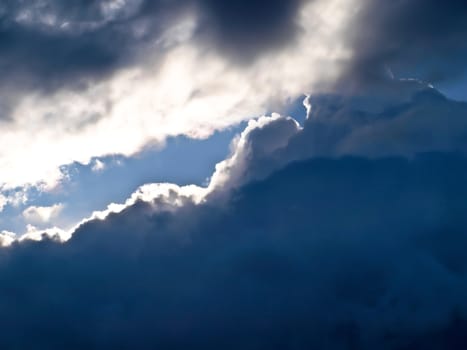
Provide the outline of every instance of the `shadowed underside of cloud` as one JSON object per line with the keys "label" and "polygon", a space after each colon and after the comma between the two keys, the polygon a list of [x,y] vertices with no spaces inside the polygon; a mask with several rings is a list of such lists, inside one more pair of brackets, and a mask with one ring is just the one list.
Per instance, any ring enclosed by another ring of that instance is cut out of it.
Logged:
{"label": "shadowed underside of cloud", "polygon": [[456,350],[466,345],[465,328],[460,320],[466,316],[467,264],[463,249],[467,241],[466,231],[467,159],[459,154],[424,154],[411,161],[401,158],[370,160],[362,158],[318,159],[291,165],[265,180],[238,189],[226,208],[210,202],[198,206],[188,203],[176,211],[155,211],[150,203],[139,202],[118,214],[112,214],[103,221],[91,221],[81,226],[70,241],[62,245],[48,240],[36,243],[24,242],[1,251],[0,323],[3,333],[0,343],[4,349],[61,348],[181,348],[268,348],[401,349],[418,341],[418,336],[429,337],[453,324],[452,334],[440,340],[436,349],[443,349],[457,338]]}
{"label": "shadowed underside of cloud", "polygon": [[[416,84],[419,89],[375,112],[366,101],[331,96],[308,99],[313,102],[303,129],[292,119],[276,116],[251,122],[235,142],[232,156],[218,166],[208,189],[153,185],[141,189],[125,206],[83,223],[65,244],[46,238],[38,242],[24,240],[0,251],[0,309],[1,347],[7,349],[83,349],[137,348],[274,349],[462,349],[466,348],[467,290],[467,260],[463,251],[467,241],[467,160],[459,132],[467,129],[461,122],[465,105],[445,98],[435,91]],[[366,144],[364,135],[374,135],[383,121],[391,136]],[[329,142],[315,144],[315,138],[325,131]],[[426,128],[420,128],[416,120],[424,115]],[[408,131],[402,134],[393,132],[394,128]],[[430,142],[425,141],[428,134],[435,135]],[[353,134],[362,134],[355,144]],[[451,127],[442,128],[441,120]],[[411,137],[416,129],[419,138]]]}

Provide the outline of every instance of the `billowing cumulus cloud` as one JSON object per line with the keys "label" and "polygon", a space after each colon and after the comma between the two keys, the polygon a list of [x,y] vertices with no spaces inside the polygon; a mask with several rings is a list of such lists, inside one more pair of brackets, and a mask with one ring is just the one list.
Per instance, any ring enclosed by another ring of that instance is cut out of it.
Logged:
{"label": "billowing cumulus cloud", "polygon": [[414,80],[387,80],[384,85],[370,89],[361,89],[359,95],[318,94],[308,96],[303,103],[309,112],[302,128],[293,118],[287,118],[276,115],[260,118],[256,121],[251,121],[247,128],[234,142],[234,150],[231,157],[218,164],[211,180],[210,188],[220,187],[225,190],[256,179],[261,179],[292,161],[321,157],[361,156],[372,158],[394,156],[412,157],[418,154],[440,151],[466,153],[467,103],[454,101],[447,98],[431,86]]}
{"label": "billowing cumulus cloud", "polygon": [[277,150],[282,149],[287,145],[290,139],[298,133],[301,128],[295,119],[288,117],[283,117],[275,113],[270,117],[264,116],[256,120],[251,120],[245,129],[232,143],[232,153],[230,157],[216,165],[216,170],[210,179],[209,190],[214,192],[221,190],[228,193],[230,189],[238,187],[259,177],[269,173],[273,170],[265,164],[262,160],[269,159]]}
{"label": "billowing cumulus cloud", "polygon": [[[231,156],[217,167],[208,188],[155,184],[142,187],[124,205],[114,205],[81,224],[68,241],[59,244],[60,236],[51,232],[38,243],[25,239],[0,250],[0,276],[4,283],[0,291],[1,328],[6,332],[0,339],[1,348],[140,348],[233,348],[271,349],[276,348],[379,349],[462,349],[467,345],[465,334],[467,311],[467,261],[463,249],[466,242],[467,157],[456,134],[466,129],[461,122],[465,105],[446,98],[431,88],[414,83],[404,96],[392,96],[375,108],[372,96],[349,100],[347,96],[311,96],[305,100],[310,112],[302,129],[293,119],[276,115],[252,121],[234,142]],[[387,123],[390,137],[381,137],[378,144],[369,135],[378,135],[381,123]],[[316,143],[315,138],[328,134],[328,143]],[[441,127],[440,117],[449,126],[451,117],[457,127]],[[424,129],[418,126],[419,112],[425,117]]]}

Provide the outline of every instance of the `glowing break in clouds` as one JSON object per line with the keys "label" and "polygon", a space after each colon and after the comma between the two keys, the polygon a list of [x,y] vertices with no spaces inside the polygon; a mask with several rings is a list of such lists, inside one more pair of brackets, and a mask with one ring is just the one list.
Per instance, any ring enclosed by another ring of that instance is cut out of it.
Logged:
{"label": "glowing break in clouds", "polygon": [[[196,11],[188,12],[169,25],[164,32],[150,45],[151,49],[138,65],[122,69],[85,89],[62,88],[50,93],[31,91],[20,99],[11,112],[9,120],[0,124],[0,183],[3,190],[29,185],[41,185],[45,189],[53,187],[66,175],[59,168],[74,161],[88,164],[92,158],[113,154],[132,155],[148,145],[162,145],[168,136],[185,135],[196,138],[204,138],[216,131],[265,112],[272,107],[278,106],[318,85],[332,80],[339,72],[339,62],[350,54],[341,35],[352,12],[353,0],[311,1],[301,9],[298,20],[301,30],[295,42],[278,51],[266,53],[248,65],[237,65],[200,43],[195,34],[200,20]],[[107,10],[111,13],[120,2],[109,2]],[[51,19],[46,24],[52,28],[59,25]],[[17,20],[32,20],[23,16]]]}
{"label": "glowing break in clouds", "polygon": [[[46,237],[61,242],[66,242],[81,225],[94,220],[105,220],[110,215],[120,213],[143,202],[149,204],[151,213],[156,212],[175,212],[181,208],[204,203],[210,200],[216,200],[220,204],[228,201],[231,191],[264,174],[251,166],[257,160],[266,159],[272,156],[275,151],[287,146],[287,142],[301,131],[301,128],[295,119],[274,113],[272,116],[265,116],[250,121],[244,131],[237,136],[232,142],[230,156],[217,164],[208,186],[202,187],[194,185],[180,186],[169,183],[155,183],[142,185],[123,203],[110,203],[105,210],[92,212],[93,214],[68,230],[57,227],[47,227],[54,217],[59,215],[65,205],[61,204],[45,207],[31,206],[23,211],[23,216],[28,223],[25,233],[16,233],[5,231],[0,231],[0,246],[8,246],[15,242],[21,242],[27,240],[39,241]],[[273,169],[267,169],[267,173]]]}

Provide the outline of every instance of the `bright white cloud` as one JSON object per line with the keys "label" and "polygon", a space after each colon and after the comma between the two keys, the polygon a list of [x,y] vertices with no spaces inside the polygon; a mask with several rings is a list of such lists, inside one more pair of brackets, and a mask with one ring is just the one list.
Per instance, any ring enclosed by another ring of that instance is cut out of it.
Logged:
{"label": "bright white cloud", "polygon": [[31,206],[27,208],[23,211],[23,216],[26,221],[31,224],[46,224],[50,223],[53,219],[57,218],[64,206],[64,205],[60,203],[50,206]]}
{"label": "bright white cloud", "polygon": [[[90,218],[83,220],[79,225],[90,220],[97,219],[104,220],[110,213],[118,213],[140,201],[151,203],[154,210],[172,210],[180,207],[188,201],[198,204],[202,202],[208,192],[208,189],[194,185],[183,186],[179,186],[175,184],[167,183],[155,183],[151,184],[147,184],[140,187],[122,204],[110,203],[104,211],[94,211]],[[71,231],[75,230],[74,227]]]}
{"label": "bright white cloud", "polygon": [[216,165],[216,169],[210,180],[209,189],[211,193],[221,188],[223,192],[241,185],[251,180],[249,172],[249,167],[257,160],[267,157],[271,157],[273,152],[287,145],[289,139],[293,136],[301,129],[297,121],[290,117],[284,117],[275,113],[270,116],[264,116],[255,120],[249,121],[248,125],[243,132],[234,139],[231,146],[231,156]]}
{"label": "bright white cloud", "polygon": [[[40,229],[33,225],[27,225],[26,232],[18,237],[14,241],[19,241],[19,242],[27,240],[40,241],[46,238],[60,242],[64,242],[68,240],[71,236],[71,232],[55,227],[49,228],[45,230]],[[12,243],[12,240],[8,245]]]}
{"label": "bright white cloud", "polygon": [[[186,16],[169,28],[159,41],[154,43],[154,51],[158,53],[157,59],[149,55],[144,66],[119,71],[107,80],[97,83],[85,91],[60,90],[51,95],[32,93],[22,99],[12,114],[13,123],[0,124],[0,168],[0,182],[4,190],[26,185],[42,185],[46,189],[54,186],[64,177],[60,167],[76,161],[87,165],[94,158],[112,154],[133,155],[149,144],[162,145],[168,136],[185,135],[196,138],[204,138],[219,130],[264,112],[336,76],[339,72],[339,61],[350,55],[342,38],[347,19],[352,13],[353,0],[313,1],[303,9],[300,20],[303,29],[296,43],[282,52],[266,54],[250,66],[234,66],[218,55],[203,48],[191,41],[197,19],[194,14]],[[109,1],[105,10],[109,17],[125,8],[127,2]]]}
{"label": "bright white cloud", "polygon": [[0,247],[6,247],[11,245],[16,239],[16,235],[13,233],[9,231],[1,231],[0,234]]}

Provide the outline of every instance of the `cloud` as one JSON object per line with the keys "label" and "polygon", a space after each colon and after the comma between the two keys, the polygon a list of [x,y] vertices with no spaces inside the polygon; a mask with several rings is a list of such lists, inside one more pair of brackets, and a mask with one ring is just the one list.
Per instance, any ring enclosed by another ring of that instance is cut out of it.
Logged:
{"label": "cloud", "polygon": [[279,164],[285,159],[289,161],[293,159],[297,160],[320,156],[331,157],[350,155],[358,155],[367,157],[398,156],[411,157],[419,153],[436,151],[457,152],[466,152],[467,106],[466,102],[457,102],[447,98],[434,88],[417,81],[392,80],[382,90],[376,89],[360,90],[360,94],[348,95],[327,94],[311,95],[307,100],[311,105],[303,131],[290,139],[286,149],[279,149],[274,156],[275,162]]}
{"label": "cloud", "polygon": [[343,83],[350,77],[368,83],[373,84],[384,77],[384,73],[388,67],[399,77],[415,77],[434,83],[449,80],[457,80],[465,70],[464,62],[467,56],[467,45],[464,39],[467,33],[467,9],[463,0],[455,0],[447,2],[436,0],[385,1],[377,0],[361,1],[358,13],[348,28],[348,36],[353,45],[354,58],[353,63],[349,65]]}
{"label": "cloud", "polygon": [[96,159],[95,158],[94,163],[91,168],[92,171],[95,172],[99,172],[103,171],[106,167],[106,164],[98,159]]}
{"label": "cloud", "polygon": [[[124,204],[112,204],[68,232],[58,228],[42,229],[60,210],[59,206],[27,208],[23,214],[32,223],[25,234],[15,240],[9,232],[0,233],[0,303],[1,348],[37,349],[130,348],[146,349],[231,348],[426,349],[465,348],[467,261],[464,253],[467,209],[466,104],[447,99],[425,83],[392,79],[386,67],[398,76],[408,71],[427,80],[449,79],[462,70],[465,47],[465,12],[460,1],[441,5],[436,1],[358,2],[350,1],[236,1],[235,5],[217,1],[37,1],[7,2],[0,6],[1,96],[0,183],[4,191],[31,184],[51,188],[64,177],[61,166],[77,161],[87,164],[104,155],[115,154],[131,155],[150,145],[162,145],[168,136],[183,135],[200,138],[271,109],[306,91],[308,115],[302,129],[294,119],[276,115],[253,120],[233,144],[231,156],[218,165],[207,188],[158,184],[143,185]],[[344,79],[368,83],[349,95],[312,93]]]}
{"label": "cloud", "polygon": [[0,194],[0,213],[4,210],[6,206],[11,205],[15,207],[17,207],[27,202],[28,198],[27,193],[27,188],[23,188],[25,189],[15,189],[11,191],[5,191],[4,193]]}
{"label": "cloud", "polygon": [[31,206],[27,208],[23,211],[23,216],[26,221],[31,224],[38,224],[42,225],[44,224],[48,224],[60,214],[64,207],[63,203],[59,203],[51,206]]}
{"label": "cloud", "polygon": [[17,239],[15,233],[7,231],[3,231],[1,232],[0,233],[0,247],[6,247],[14,243],[16,240]]}
{"label": "cloud", "polygon": [[8,201],[8,200],[5,196],[1,195],[0,196],[0,212],[3,211],[4,207],[7,205]]}
{"label": "cloud", "polygon": [[[39,242],[44,240],[48,240],[59,243],[69,240],[71,236],[71,232],[62,229],[57,227],[49,227],[45,229],[37,227],[29,223],[26,227],[26,232],[20,235],[21,236],[15,235],[14,241],[6,241],[4,246],[11,246],[13,243],[18,242],[30,241],[34,242],[35,241]],[[40,224],[42,222],[37,222]]]}
{"label": "cloud", "polygon": [[[315,87],[323,85],[338,75],[342,59],[350,55],[341,35],[349,16],[347,9],[353,4],[343,0],[291,2],[286,5],[275,1],[238,2],[235,20],[246,18],[244,13],[261,14],[256,22],[251,21],[247,26],[224,24],[222,20],[232,8],[209,1],[197,2],[141,2],[135,1],[109,2],[100,1],[63,3],[55,1],[41,2],[30,1],[4,6],[4,42],[5,48],[0,56],[5,62],[16,62],[2,81],[13,83],[5,87],[3,116],[4,122],[0,123],[0,165],[4,170],[0,176],[0,183],[4,190],[30,185],[50,189],[65,177],[63,167],[74,162],[89,164],[93,159],[114,154],[130,156],[151,145],[162,146],[167,137],[181,135],[203,139],[214,132],[262,114]],[[246,35],[245,28],[256,29],[258,44],[249,43],[249,49],[240,47],[235,38]],[[232,57],[228,52],[243,51],[251,57],[246,65],[243,59]],[[229,51],[224,45],[232,45]],[[260,51],[252,53],[253,47]]]}
{"label": "cloud", "polygon": [[[467,263],[463,248],[466,242],[467,157],[461,145],[465,105],[446,98],[415,82],[392,82],[401,87],[396,94],[375,104],[374,96],[309,96],[306,101],[309,113],[302,129],[293,119],[276,115],[252,121],[234,143],[231,156],[218,166],[207,188],[156,183],[141,187],[125,204],[113,205],[80,224],[66,242],[50,232],[41,238],[35,242],[24,238],[0,250],[0,276],[4,287],[0,288],[0,327],[5,331],[0,340],[1,348],[139,348],[235,348],[422,349],[464,348],[465,342]],[[379,134],[381,122],[392,137]],[[417,120],[424,117],[423,129]]]}
{"label": "cloud", "polygon": [[462,70],[465,56],[465,13],[462,1],[451,1],[448,5],[435,0],[421,2],[417,0],[392,2],[335,0],[293,1],[264,0],[225,2],[206,0],[147,1],[143,0],[109,1],[28,1],[2,3],[0,10],[0,72],[3,78],[0,87],[0,112],[1,116],[0,165],[4,170],[0,176],[2,190],[31,185],[50,190],[65,177],[63,166],[76,162],[88,164],[95,158],[116,154],[130,156],[152,145],[162,146],[167,137],[182,135],[201,138],[254,116],[259,116],[302,94],[334,89],[341,93],[341,87],[364,81],[369,82],[369,88],[387,86],[388,72],[393,71],[396,76],[414,76],[434,82],[456,78]]}
{"label": "cloud", "polygon": [[271,117],[264,116],[255,120],[251,120],[243,132],[234,139],[231,146],[232,150],[231,155],[225,160],[216,165],[216,169],[209,182],[209,191],[215,191],[220,189],[224,192],[228,192],[229,189],[237,187],[253,180],[272,171],[266,168],[262,160],[270,158],[275,151],[285,147],[293,135],[299,133],[300,127],[296,120],[290,117],[284,117],[274,113]]}
{"label": "cloud", "polygon": [[[109,204],[105,210],[93,212],[90,218],[83,220],[79,225],[95,219],[103,220],[111,214],[119,213],[139,202],[153,203],[152,210],[159,211],[173,211],[183,206],[188,202],[199,204],[204,200],[209,191],[208,188],[201,187],[194,185],[180,186],[169,183],[155,183],[140,186],[123,204],[113,203]],[[71,230],[70,235],[76,228],[76,227]]]}
{"label": "cloud", "polygon": [[[60,244],[50,240],[17,244],[1,251],[0,274],[7,287],[1,289],[2,327],[5,331],[0,343],[5,348],[60,348],[77,346],[112,348],[117,345],[144,349],[158,346],[175,349],[185,347],[219,348],[223,346],[265,348],[278,346],[327,347],[331,349],[372,348],[393,349],[418,340],[418,335],[448,328],[455,314],[465,317],[466,270],[467,265],[461,246],[465,239],[465,208],[467,160],[464,156],[449,154],[432,154],[418,157],[412,161],[402,158],[371,160],[363,158],[317,159],[291,165],[265,180],[238,189],[227,206],[217,206],[215,201],[198,204],[188,201],[176,210],[154,210],[157,202],[136,202],[119,213],[108,215],[105,220],[93,220],[82,225],[68,242]],[[19,329],[31,336],[19,337]]]}
{"label": "cloud", "polygon": [[[261,54],[265,45],[275,46],[285,40],[291,41],[295,33],[295,22],[303,2],[294,0],[287,2],[270,0],[237,1],[234,5],[208,0],[179,0],[171,1],[123,0],[119,1],[107,0],[86,1],[74,0],[65,3],[55,0],[38,1],[28,0],[17,2],[8,2],[0,6],[1,42],[2,52],[0,59],[3,64],[2,75],[12,80],[15,75],[19,77],[17,84],[33,84],[35,88],[47,90],[60,88],[70,84],[77,88],[88,80],[95,81],[103,78],[123,67],[140,65],[143,55],[151,51],[153,45],[164,38],[165,28],[174,26],[182,16],[189,14],[200,18],[197,35],[211,39],[202,46],[212,47],[216,45],[225,49],[229,47],[229,55],[241,55],[248,49],[250,53]],[[158,47],[157,55],[163,55],[162,47]],[[251,32],[256,33],[256,40],[251,40]],[[111,45],[114,41],[119,45]]]}
{"label": "cloud", "polygon": [[421,153],[438,152],[457,152],[466,153],[467,103],[450,100],[431,86],[415,80],[391,80],[375,89],[361,89],[357,95],[339,95],[334,93],[309,95],[305,99],[303,104],[307,110],[307,117],[302,128],[292,117],[284,117],[277,114],[250,121],[247,127],[232,143],[232,153],[227,159],[217,164],[216,169],[210,180],[208,195],[218,195],[255,180],[262,179],[293,161],[319,157],[359,156],[372,158],[396,156],[411,158]]}
{"label": "cloud", "polygon": [[291,45],[301,29],[298,20],[299,12],[307,1],[297,0],[286,1],[276,0],[255,0],[251,1],[243,0],[232,2],[221,2],[213,0],[201,0],[200,4],[205,19],[202,23],[201,30],[201,36],[206,28],[210,32],[206,33],[221,50],[239,60],[249,62],[257,55],[261,55],[266,51],[285,45]]}

